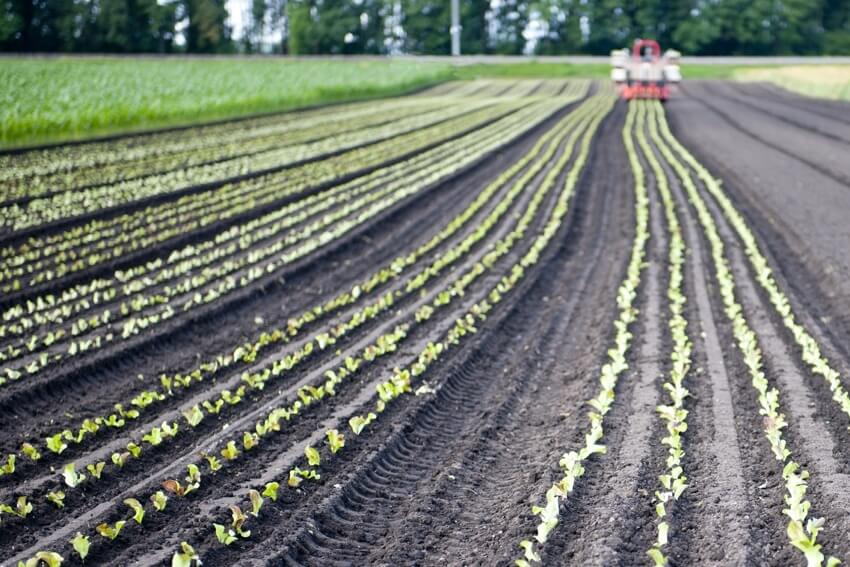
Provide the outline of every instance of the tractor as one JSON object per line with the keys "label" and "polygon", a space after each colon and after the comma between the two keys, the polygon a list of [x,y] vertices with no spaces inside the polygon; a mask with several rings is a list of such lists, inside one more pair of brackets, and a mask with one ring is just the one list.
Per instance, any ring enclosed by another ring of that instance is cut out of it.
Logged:
{"label": "tractor", "polygon": [[671,89],[681,81],[681,75],[678,64],[680,55],[676,50],[669,50],[663,54],[657,41],[646,39],[636,39],[630,54],[629,49],[614,50],[610,53],[612,66],[611,77],[617,86],[621,97],[626,100],[639,99],[654,99],[665,101],[671,95]]}

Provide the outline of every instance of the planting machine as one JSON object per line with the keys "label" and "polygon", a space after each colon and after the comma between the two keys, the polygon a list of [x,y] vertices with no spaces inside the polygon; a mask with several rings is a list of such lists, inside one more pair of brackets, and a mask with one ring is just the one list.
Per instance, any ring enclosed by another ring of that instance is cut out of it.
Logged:
{"label": "planting machine", "polygon": [[611,51],[612,72],[611,76],[619,90],[621,97],[627,100],[636,99],[655,99],[663,101],[669,97],[671,89],[682,80],[678,64],[680,55],[677,51],[669,50],[662,54],[660,46],[656,40],[639,39],[634,42],[631,52],[627,49]]}

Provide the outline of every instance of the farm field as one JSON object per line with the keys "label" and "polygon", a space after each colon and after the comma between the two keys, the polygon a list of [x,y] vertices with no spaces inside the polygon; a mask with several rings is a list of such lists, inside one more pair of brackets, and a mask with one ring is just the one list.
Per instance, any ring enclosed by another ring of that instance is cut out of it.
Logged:
{"label": "farm field", "polygon": [[409,95],[0,154],[0,565],[239,565],[836,565],[850,558],[850,348],[845,340],[850,329],[850,103],[806,98],[763,83],[688,81],[668,103],[619,101],[608,81],[548,78],[451,81]]}

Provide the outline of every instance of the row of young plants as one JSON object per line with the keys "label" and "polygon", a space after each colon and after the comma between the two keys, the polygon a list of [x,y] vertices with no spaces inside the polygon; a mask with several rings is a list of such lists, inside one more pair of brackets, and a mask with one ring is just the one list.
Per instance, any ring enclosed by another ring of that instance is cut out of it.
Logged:
{"label": "row of young plants", "polygon": [[[365,178],[342,184],[322,193],[304,198],[284,207],[238,225],[232,226],[212,238],[171,253],[167,260],[159,259],[144,265],[149,271],[182,261],[212,250],[218,251],[211,259],[219,258],[229,244],[230,250],[241,249],[259,242],[278,232],[299,222],[323,208],[327,208],[337,203],[350,200],[355,196],[393,180],[405,181],[404,175],[415,176],[441,168],[445,169],[445,159],[460,149],[454,143],[444,148],[426,153],[441,159],[425,161],[426,168],[418,170],[415,166],[418,160],[413,160],[388,168],[392,175],[370,175]],[[60,308],[52,295],[29,302],[26,306],[36,324],[59,323],[64,313],[60,311],[52,318],[48,318]],[[128,270],[116,272],[115,278],[123,284],[126,292],[137,293],[146,287],[162,283],[163,279],[147,278],[143,284],[132,286],[133,275],[138,279],[147,272],[138,268],[133,271]],[[18,325],[9,324],[2,334],[19,334],[22,327],[26,326],[26,319],[19,319]],[[487,137],[478,136],[466,142],[473,146],[487,142]],[[43,315],[38,310],[39,299],[43,306],[54,306],[54,310]],[[108,289],[103,291],[102,300],[108,300],[118,293],[116,289],[110,298]],[[483,132],[492,135],[505,132],[501,129]],[[12,311],[23,312],[23,305],[16,309],[7,311],[7,315]],[[409,165],[410,172],[405,172],[403,165]],[[198,269],[203,263],[197,263],[192,268]],[[294,219],[294,213],[299,212],[300,216]],[[78,301],[85,298],[77,296]]]}
{"label": "row of young plants", "polygon": [[752,266],[755,278],[766,292],[771,303],[800,349],[801,358],[811,371],[825,380],[832,394],[833,399],[843,413],[850,418],[850,398],[838,372],[822,352],[818,343],[804,325],[799,322],[792,309],[788,296],[782,291],[773,275],[773,271],[766,257],[762,252],[756,238],[744,218],[723,190],[721,181],[717,179],[684,148],[670,132],[666,122],[662,122],[660,128],[673,149],[697,174],[743,243],[745,252]]}
{"label": "row of young plants", "polygon": [[329,112],[309,120],[294,121],[289,120],[270,127],[224,131],[214,138],[199,136],[182,144],[165,148],[147,143],[120,151],[114,148],[107,153],[98,155],[84,150],[72,161],[64,159],[46,161],[35,165],[12,165],[0,175],[0,200],[28,199],[146,176],[156,175],[179,169],[244,157],[275,148],[290,147],[352,132],[359,129],[373,127],[439,108],[439,101],[420,99],[405,101],[388,101],[383,104],[365,106],[354,112]]}
{"label": "row of young plants", "polygon": [[271,135],[283,137],[295,130],[310,129],[340,120],[354,120],[377,111],[391,110],[407,106],[413,108],[421,106],[425,102],[418,97],[405,97],[365,103],[359,102],[329,107],[269,115],[264,117],[232,121],[183,129],[154,132],[143,135],[135,135],[85,143],[61,145],[14,154],[0,156],[0,166],[5,171],[0,177],[0,182],[15,179],[37,178],[65,172],[68,173],[110,165],[124,161],[130,163],[142,160],[151,159],[191,150],[203,152],[218,144],[227,144],[239,141],[249,141],[256,137]]}
{"label": "row of young plants", "polygon": [[668,557],[665,553],[670,525],[668,521],[678,500],[687,488],[687,478],[684,472],[682,460],[684,456],[683,435],[687,430],[688,411],[685,407],[685,400],[690,394],[684,384],[692,363],[692,345],[687,330],[688,322],[684,315],[686,297],[683,291],[684,269],[686,248],[674,201],[668,183],[667,176],[646,138],[646,105],[641,101],[636,135],[639,145],[652,170],[663,206],[668,232],[668,258],[669,278],[667,292],[669,314],[668,327],[673,346],[668,363],[670,367],[668,378],[662,387],[668,398],[667,402],[655,408],[665,427],[666,435],[660,442],[667,447],[666,469],[659,477],[660,487],[655,491],[657,526],[657,533],[655,543],[647,552],[657,566],[668,565]]}
{"label": "row of young plants", "polygon": [[763,430],[775,457],[782,465],[782,476],[785,483],[785,507],[782,512],[789,518],[786,532],[791,544],[803,553],[808,565],[812,567],[825,564],[832,567],[841,563],[836,557],[825,558],[816,539],[826,523],[824,518],[814,518],[809,516],[811,504],[806,498],[809,474],[793,457],[783,433],[787,423],[785,416],[781,411],[779,390],[766,378],[762,361],[762,353],[756,333],[752,329],[736,296],[736,283],[724,250],[725,244],[719,235],[715,221],[700,194],[686,166],[678,160],[668,144],[673,137],[668,128],[662,107],[657,103],[651,105],[650,136],[666,160],[677,173],[686,191],[688,199],[696,212],[704,234],[710,245],[717,280],[726,316],[731,324],[735,340],[749,374],[763,420]]}
{"label": "row of young plants", "polygon": [[[205,254],[198,254],[196,247],[190,247],[192,255],[184,259],[172,253],[175,265],[156,272],[168,281],[183,278],[175,284],[165,285],[142,273],[123,285],[124,293],[133,297],[129,301],[113,302],[114,312],[107,308],[96,315],[78,319],[75,324],[82,320],[83,329],[75,337],[73,324],[65,332],[66,341],[56,340],[54,329],[47,332],[42,339],[51,343],[47,352],[34,352],[39,346],[37,340],[18,368],[7,366],[6,373],[9,379],[35,374],[50,364],[69,356],[96,349],[118,337],[125,339],[174,315],[213,301],[260,278],[338,238],[395,203],[481,156],[492,148],[501,144],[503,140],[491,140],[488,146],[459,149],[454,156],[456,161],[443,166],[443,171],[434,172],[413,184],[392,186],[382,193],[368,195],[357,201],[346,203],[312,223],[258,248],[244,236],[239,239],[239,246],[247,251],[235,260],[226,257],[237,245],[213,249]],[[146,286],[160,284],[153,293],[141,293]],[[173,298],[184,299],[176,306],[171,303]],[[115,324],[124,318],[119,334]],[[540,114],[538,122],[546,116],[537,109],[531,110]]]}
{"label": "row of young plants", "polygon": [[[576,116],[570,115],[541,138],[528,154],[487,187],[469,206],[433,238],[411,253],[397,258],[389,265],[355,286],[350,290],[289,320],[286,327],[262,333],[257,339],[237,346],[226,355],[221,355],[184,374],[161,375],[162,388],[140,391],[132,400],[118,408],[116,413],[94,419],[96,425],[123,426],[126,419],[134,419],[151,404],[162,400],[239,362],[252,362],[265,347],[292,340],[303,326],[367,297],[380,286],[400,277],[404,271],[460,229],[486,204],[492,200],[498,189],[536,159],[535,164],[517,180],[513,187],[499,202],[493,213],[479,225],[475,234],[441,257],[440,264],[411,277],[403,288],[405,295],[422,286],[445,265],[448,259],[454,260],[461,257],[460,252],[468,250],[475,242],[484,237],[493,225],[505,212],[528,180],[537,173],[554,152],[553,145],[541,156],[540,151],[553,137],[572,125]],[[84,421],[78,434],[59,432],[67,440],[87,438],[98,431]],[[330,325],[331,333],[336,337],[345,330],[339,325]],[[352,317],[372,316],[368,307]],[[134,407],[132,413],[123,410],[123,406]],[[61,447],[57,442],[53,446]]]}
{"label": "row of young plants", "polygon": [[600,388],[596,396],[587,402],[592,409],[588,413],[589,429],[585,434],[584,444],[581,448],[564,453],[559,462],[563,476],[546,490],[544,505],[532,507],[532,513],[539,519],[533,539],[522,540],[519,544],[524,554],[514,562],[518,567],[525,567],[542,561],[540,551],[559,522],[561,505],[573,491],[576,483],[585,473],[584,463],[594,454],[606,453],[606,446],[602,444],[604,419],[614,402],[616,385],[621,374],[628,368],[627,357],[633,338],[630,328],[637,319],[638,311],[634,305],[645,264],[647,242],[649,238],[649,205],[644,171],[632,138],[636,121],[640,118],[637,105],[631,104],[622,134],[635,182],[635,233],[625,278],[619,286],[616,299],[618,315],[614,322],[614,337],[612,346],[607,353],[607,360],[601,368],[599,379]]}
{"label": "row of young plants", "polygon": [[[354,314],[347,323],[331,326],[330,332],[319,333],[305,343],[298,351],[280,357],[270,363],[254,367],[242,372],[240,381],[245,382],[233,393],[226,389],[217,400],[217,394],[202,403],[182,412],[190,426],[194,427],[207,415],[218,414],[223,406],[230,407],[245,400],[246,391],[264,389],[269,379],[277,379],[314,353],[329,349],[343,336],[392,307],[398,299],[424,289],[426,284],[448,266],[465,256],[474,244],[482,240],[508,211],[512,203],[530,180],[550,159],[566,132],[580,119],[582,111],[577,111],[544,137],[541,142],[546,142],[556,136],[534,166],[516,180],[511,190],[486,219],[464,240],[441,256],[424,271],[408,280],[403,292],[389,290],[375,303]],[[137,418],[145,408],[174,394],[178,387],[188,387],[192,382],[177,381],[173,383],[163,377],[163,384],[168,386],[166,392],[150,391],[134,398],[132,414],[125,411],[118,416],[114,414],[105,420],[113,422],[113,427],[123,427],[128,420]],[[105,418],[85,421],[78,436],[66,430],[47,439],[48,450],[58,454],[65,450],[69,443],[81,443],[85,438],[96,434]],[[166,438],[174,437],[178,432],[176,425],[168,425],[165,437],[157,426],[136,443],[132,443],[130,456],[138,457],[145,442],[158,445]],[[308,403],[332,384],[300,388],[299,395],[301,402]],[[250,349],[244,348],[244,354],[235,351],[230,361],[240,358],[253,360],[264,345],[262,342]],[[337,372],[340,379],[357,368],[362,361],[347,359]],[[437,307],[445,304],[452,294],[461,293],[463,288],[453,285],[437,297]],[[277,329],[268,339],[294,336],[300,326],[296,319],[286,333]],[[427,320],[434,308],[417,310],[416,323]],[[503,175],[504,179],[491,187],[502,185],[518,170],[516,166]],[[524,218],[527,223],[537,208],[530,207]],[[123,465],[124,457],[113,455],[113,463]],[[532,153],[536,153],[543,146],[540,142]],[[390,267],[388,274],[400,271]],[[98,463],[92,463],[88,466],[103,466]],[[377,349],[383,349],[379,339]],[[370,361],[368,348],[365,355]]]}
{"label": "row of young plants", "polygon": [[[567,162],[572,152],[571,148],[581,128],[579,124],[578,130],[573,132],[564,155],[535,194],[525,213],[512,233],[489,251],[483,261],[476,263],[474,268],[444,288],[443,292],[436,293],[429,309],[417,308],[415,319],[395,326],[392,331],[381,336],[375,344],[367,346],[358,357],[350,357],[335,371],[326,372],[323,382],[317,386],[300,388],[297,399],[287,406],[276,408],[258,422],[254,429],[226,442],[221,452],[224,463],[209,455],[205,457],[212,472],[221,471],[223,465],[229,467],[238,459],[259,444],[265,435],[279,430],[281,420],[289,421],[305,408],[319,402],[326,396],[335,395],[337,386],[346,378],[379,356],[395,351],[399,342],[405,339],[410,328],[427,320],[437,311],[446,307],[454,297],[461,297],[468,286],[512,249],[526,231],[546,195],[552,188],[560,170]],[[164,481],[163,487],[179,496],[185,496],[200,489],[200,468],[195,464],[191,464],[185,485],[174,479]],[[234,519],[230,529],[220,525],[214,529],[221,542],[232,543],[237,536],[248,537],[248,532],[244,528],[245,517],[241,512],[231,509]],[[286,485],[297,486],[304,480],[318,478],[315,470],[295,467],[288,472]],[[326,433],[330,450],[335,453],[344,446],[344,436],[335,429]],[[263,487],[263,496],[275,499],[280,483],[270,483]],[[319,454],[315,448],[309,446],[306,452],[310,466],[318,466]],[[252,509],[255,514],[263,504],[260,493],[251,494]],[[391,386],[384,384],[377,388],[382,399],[388,399]],[[160,491],[151,495],[151,501],[155,503],[162,495]],[[532,252],[541,250],[533,247],[526,258],[537,261]],[[552,229],[545,233],[551,238]],[[515,268],[512,273],[515,277],[518,272]]]}
{"label": "row of young plants", "polygon": [[[345,175],[416,149],[409,147],[405,138],[371,148],[363,148],[330,159],[303,165],[293,169],[223,186],[208,192],[183,196],[178,201],[154,206],[108,219],[98,219],[53,235],[33,237],[19,246],[4,248],[0,262],[0,282],[8,292],[23,286],[44,283],[148,247],[193,230],[299,193]],[[437,159],[435,154],[447,151],[452,141],[405,161],[411,166],[417,162]],[[389,174],[389,168],[379,168],[363,180]],[[405,171],[397,164],[394,168],[397,176]]]}
{"label": "row of young plants", "polygon": [[[305,170],[289,171],[289,176],[282,174],[257,180],[254,189],[262,191],[261,196],[275,199],[277,194],[285,196],[287,188],[295,195],[318,183],[326,183],[363,167],[364,163],[368,165],[379,165],[387,159],[408,154],[428,145],[434,145],[434,141],[447,140],[445,146],[441,145],[427,152],[431,156],[450,147],[457,149],[460,142],[473,143],[493,135],[497,129],[501,134],[506,124],[517,119],[509,112],[500,120],[483,128],[458,132],[449,128],[440,135],[430,140],[418,135],[404,137],[387,144],[381,144],[347,153],[341,156],[313,164]],[[16,320],[31,314],[46,310],[56,310],[58,305],[86,297],[113,284],[113,280],[101,278],[63,290],[59,296],[52,299],[48,293],[42,302],[32,301],[13,306],[4,312],[3,319],[7,324],[14,324]],[[125,281],[134,274],[133,269],[115,272],[119,281]],[[241,194],[233,194],[234,202],[256,198],[256,194]],[[373,180],[387,170],[383,168],[384,172],[376,171],[364,180]],[[398,171],[399,167],[390,167],[390,171]],[[19,332],[10,327],[6,332]],[[145,269],[137,266],[136,271]],[[356,179],[350,186],[356,186]],[[152,223],[158,222],[154,216]],[[460,133],[461,139],[455,139]],[[23,321],[21,326],[27,327]],[[202,194],[199,199],[205,198]]]}
{"label": "row of young plants", "polygon": [[363,129],[352,133],[297,146],[269,150],[241,158],[181,169],[161,174],[57,194],[51,197],[41,197],[31,200],[24,205],[17,204],[0,208],[0,219],[4,228],[15,231],[122,205],[141,199],[170,193],[206,183],[221,182],[234,177],[262,172],[341,151],[386,140],[408,133],[416,132],[421,136],[437,134],[454,121],[466,122],[469,127],[492,118],[504,105],[479,102],[448,109],[442,109],[415,116],[386,125]]}
{"label": "row of young plants", "polygon": [[[440,341],[427,343],[411,364],[402,369],[396,369],[390,378],[376,385],[376,396],[367,406],[374,405],[373,411],[351,416],[347,422],[353,435],[360,435],[375,423],[391,403],[407,394],[432,392],[432,388],[424,383],[417,388],[413,381],[422,377],[430,366],[450,350],[461,344],[464,338],[477,332],[476,324],[486,319],[490,311],[515,288],[525,275],[527,270],[534,265],[560,227],[566,215],[571,197],[586,160],[589,144],[600,122],[610,109],[613,101],[611,96],[606,94],[589,103],[584,128],[576,131],[570,138],[568,150],[546,176],[543,185],[550,188],[554,186],[573,154],[573,148],[579,139],[580,148],[548,219],[525,253],[511,266],[506,268],[504,276],[447,329]],[[262,504],[256,495],[276,495],[278,487],[284,484],[297,488],[304,480],[320,480],[319,466],[345,447],[345,435],[335,428],[325,431],[326,446],[318,448],[309,445],[305,450],[307,467],[293,466],[281,480],[267,483],[259,490],[249,491],[249,503],[245,508],[257,513]],[[525,215],[514,230],[490,250],[487,255],[458,281],[466,286],[492,266],[520,242],[545,196],[542,191],[536,194]],[[230,525],[214,524],[211,532],[221,544],[228,545],[235,543],[246,525],[240,514],[241,506],[229,507]],[[418,311],[417,317],[431,317],[432,311]],[[442,305],[439,295],[431,309],[437,309]]]}

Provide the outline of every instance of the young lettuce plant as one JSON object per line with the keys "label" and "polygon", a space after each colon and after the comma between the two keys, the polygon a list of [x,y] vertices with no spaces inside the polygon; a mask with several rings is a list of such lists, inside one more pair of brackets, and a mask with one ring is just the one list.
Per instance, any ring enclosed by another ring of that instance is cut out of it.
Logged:
{"label": "young lettuce plant", "polygon": [[65,494],[63,491],[57,491],[53,492],[49,492],[46,497],[49,501],[53,503],[58,508],[64,508],[64,504]]}
{"label": "young lettuce plant", "polygon": [[75,488],[83,482],[86,478],[86,476],[82,474],[76,472],[75,463],[68,463],[63,470],[63,477],[66,484],[71,488]]}
{"label": "young lettuce plant", "polygon": [[181,551],[176,552],[172,558],[171,567],[200,567],[201,563],[200,557],[193,547],[184,541],[181,544]]}
{"label": "young lettuce plant", "polygon": [[14,515],[21,518],[25,518],[33,511],[33,505],[28,501],[26,496],[23,495],[18,497],[14,509],[12,506],[5,504],[0,504],[0,513],[6,513]]}
{"label": "young lettuce plant", "polygon": [[145,511],[143,506],[137,499],[133,498],[129,498],[124,500],[124,504],[130,507],[134,512],[133,518],[137,524],[141,525],[145,515]]}
{"label": "young lettuce plant", "polygon": [[340,449],[344,447],[345,442],[344,435],[340,433],[337,429],[331,429],[326,432],[327,442],[330,449],[333,454],[336,454]]}
{"label": "young lettuce plant", "polygon": [[251,502],[252,508],[250,514],[254,516],[254,517],[258,517],[260,509],[261,509],[264,502],[263,498],[259,492],[253,489],[249,490],[249,497]]}
{"label": "young lettuce plant", "polygon": [[269,498],[275,503],[277,499],[278,492],[280,485],[278,482],[273,481],[265,485],[262,495]]}
{"label": "young lettuce plant", "polygon": [[168,497],[164,492],[160,490],[155,493],[151,495],[150,499],[153,504],[156,511],[161,512],[165,510],[167,505]]}
{"label": "young lettuce plant", "polygon": [[22,561],[18,563],[18,567],[41,567],[45,565],[48,567],[60,567],[64,560],[64,559],[59,553],[46,551],[40,551],[35,554],[35,556],[25,562]]}
{"label": "young lettuce plant", "polygon": [[79,556],[81,560],[85,560],[89,553],[90,545],[90,540],[88,536],[84,535],[79,532],[77,532],[75,536],[70,541],[74,549]]}
{"label": "young lettuce plant", "polygon": [[113,527],[106,523],[101,523],[96,527],[96,531],[103,537],[113,541],[117,538],[125,525],[127,521],[121,520],[115,523]]}

